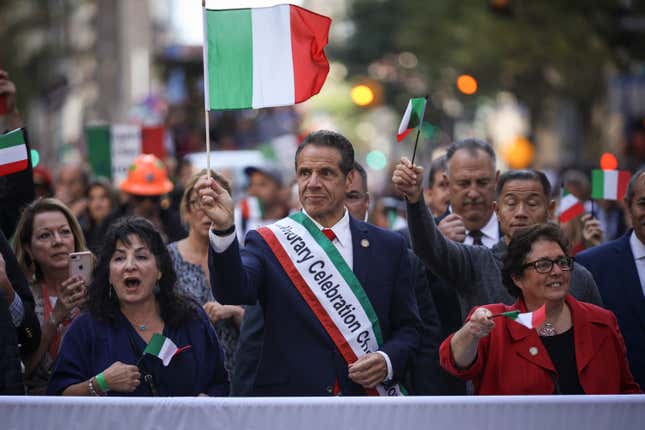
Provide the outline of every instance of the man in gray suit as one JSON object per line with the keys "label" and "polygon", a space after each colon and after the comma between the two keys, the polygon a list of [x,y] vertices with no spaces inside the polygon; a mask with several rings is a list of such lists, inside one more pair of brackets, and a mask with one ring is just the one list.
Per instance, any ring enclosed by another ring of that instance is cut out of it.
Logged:
{"label": "man in gray suit", "polygon": [[[518,229],[549,221],[555,209],[555,201],[550,199],[551,188],[547,178],[542,172],[531,170],[508,171],[499,177],[496,193],[495,211],[499,220],[503,238],[491,249],[481,246],[468,246],[445,238],[438,229],[423,200],[421,189],[424,168],[414,165],[404,156],[397,165],[393,174],[393,181],[395,188],[407,197],[407,217],[414,251],[426,264],[435,275],[443,279],[456,290],[459,297],[462,312],[465,316],[471,308],[490,303],[501,303],[511,304],[516,301],[503,286],[501,275],[502,260],[506,252],[506,246],[515,231]],[[578,300],[602,305],[602,301],[597,287],[589,271],[577,264],[571,274],[570,293]]]}

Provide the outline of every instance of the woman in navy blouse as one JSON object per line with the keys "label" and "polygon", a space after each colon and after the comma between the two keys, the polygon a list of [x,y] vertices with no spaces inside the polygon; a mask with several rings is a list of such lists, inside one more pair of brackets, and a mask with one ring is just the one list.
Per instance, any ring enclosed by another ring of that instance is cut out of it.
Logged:
{"label": "woman in navy blouse", "polygon": [[[176,292],[176,277],[170,257],[161,237],[150,222],[142,218],[133,217],[117,221],[107,232],[90,289],[88,305],[89,312],[78,317],[65,336],[49,383],[48,394],[78,395],[191,396],[201,395],[224,396],[228,394],[228,382],[217,338],[203,310]],[[178,349],[166,367],[156,355],[142,354],[154,333],[159,333],[172,342]]]}

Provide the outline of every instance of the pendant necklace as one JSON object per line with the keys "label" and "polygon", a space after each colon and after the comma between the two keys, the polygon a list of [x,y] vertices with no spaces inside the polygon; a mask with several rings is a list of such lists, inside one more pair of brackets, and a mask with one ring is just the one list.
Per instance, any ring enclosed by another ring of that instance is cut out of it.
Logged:
{"label": "pendant necklace", "polygon": [[557,332],[555,328],[551,322],[545,321],[541,327],[538,330],[539,335],[542,336],[548,337],[557,335]]}
{"label": "pendant necklace", "polygon": [[147,325],[145,324],[140,324],[139,326],[139,330],[141,331],[145,331],[147,327]]}

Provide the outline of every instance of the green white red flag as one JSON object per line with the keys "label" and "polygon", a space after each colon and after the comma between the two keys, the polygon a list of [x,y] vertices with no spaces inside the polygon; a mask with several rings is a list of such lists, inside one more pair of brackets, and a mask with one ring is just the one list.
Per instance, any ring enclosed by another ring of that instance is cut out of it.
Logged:
{"label": "green white red flag", "polygon": [[580,215],[584,214],[585,210],[583,202],[569,192],[566,188],[562,187],[561,197],[558,209],[558,215],[560,223],[566,223]]}
{"label": "green white red flag", "polygon": [[205,106],[207,110],[237,109],[292,105],[306,100],[320,91],[329,71],[329,63],[323,50],[327,44],[331,19],[294,5],[278,5],[273,7],[217,10],[203,9],[204,29],[204,76]]}
{"label": "green white red flag", "polygon": [[175,345],[173,341],[158,333],[154,333],[143,353],[144,354],[149,354],[157,357],[162,360],[164,366],[168,366],[173,357],[183,351],[190,348],[193,345],[190,345],[179,348]]}
{"label": "green white red flag", "polygon": [[592,199],[621,200],[624,198],[631,175],[630,171],[606,170],[602,170],[596,169],[592,171]]}
{"label": "green white red flag", "polygon": [[513,311],[505,312],[498,315],[502,316],[507,317],[528,328],[533,329],[542,325],[546,320],[546,310],[545,305],[543,305],[536,310],[532,312],[522,313],[519,311]]}
{"label": "green white red flag", "polygon": [[17,129],[0,136],[0,176],[4,176],[25,170],[29,167],[29,158],[27,145],[24,133],[22,129]]}
{"label": "green white red flag", "polygon": [[397,141],[401,142],[412,130],[421,126],[425,112],[427,100],[424,96],[419,98],[411,98],[408,103],[397,133]]}

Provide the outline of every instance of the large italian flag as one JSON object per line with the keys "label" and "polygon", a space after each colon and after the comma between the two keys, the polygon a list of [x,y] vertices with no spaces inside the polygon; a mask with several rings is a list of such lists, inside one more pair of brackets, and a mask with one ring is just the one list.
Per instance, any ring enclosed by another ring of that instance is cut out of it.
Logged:
{"label": "large italian flag", "polygon": [[17,129],[0,136],[0,176],[3,176],[19,172],[28,168],[29,162],[28,150],[24,133],[22,129]]}
{"label": "large italian flag", "polygon": [[592,199],[621,200],[624,198],[631,175],[630,171],[606,170],[599,170],[597,169],[592,171]]}
{"label": "large italian flag", "polygon": [[327,44],[331,19],[293,5],[279,5],[265,8],[214,10],[204,9],[204,78],[205,104],[207,110],[255,108],[290,105],[304,101],[316,94],[321,90],[329,70],[329,64],[323,49]]}

